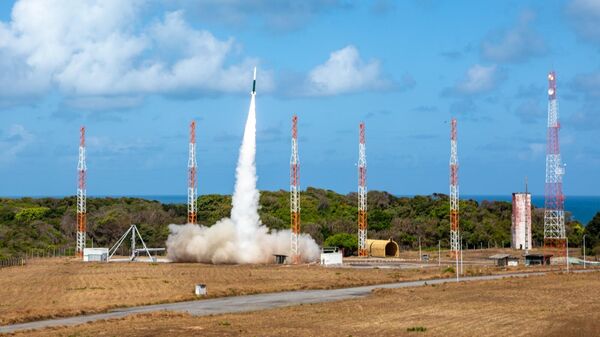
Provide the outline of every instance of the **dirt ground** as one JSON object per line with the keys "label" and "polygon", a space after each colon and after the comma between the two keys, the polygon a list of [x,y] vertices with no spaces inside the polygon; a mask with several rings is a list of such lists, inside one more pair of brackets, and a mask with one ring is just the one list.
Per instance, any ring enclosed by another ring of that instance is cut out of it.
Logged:
{"label": "dirt ground", "polygon": [[[426,268],[406,270],[390,269],[372,269],[364,270],[345,268],[324,268],[317,265],[292,266],[286,265],[219,265],[150,263],[82,263],[70,258],[31,260],[26,266],[5,268],[0,271],[0,325],[47,318],[105,311],[111,308],[180,301],[195,299],[194,285],[201,282],[207,285],[209,297],[217,297],[305,289],[324,289],[439,277],[443,275],[442,268]],[[453,275],[446,273],[449,278]]]}
{"label": "dirt ground", "polygon": [[256,336],[479,336],[597,336],[600,329],[600,303],[594,294],[600,293],[600,273],[595,272],[584,274],[560,274],[468,283],[450,284],[391,290],[377,290],[367,298],[345,301],[306,305],[248,313],[195,317],[186,314],[172,313],[146,314],[70,327],[54,328],[31,332],[14,334],[42,337],[57,336]]}

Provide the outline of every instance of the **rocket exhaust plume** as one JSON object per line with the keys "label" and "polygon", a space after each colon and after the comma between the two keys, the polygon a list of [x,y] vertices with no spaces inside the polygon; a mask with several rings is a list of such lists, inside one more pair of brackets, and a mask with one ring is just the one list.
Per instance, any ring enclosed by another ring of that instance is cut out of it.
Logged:
{"label": "rocket exhaust plume", "polygon": [[[255,160],[256,150],[256,112],[255,108],[256,82],[256,70],[255,68],[253,85],[249,110],[236,170],[236,181],[232,201],[232,209],[230,218],[225,218],[210,227],[192,224],[180,225],[169,224],[170,234],[166,242],[169,260],[180,262],[226,263],[272,263],[274,259],[273,254],[290,255],[290,230],[270,232],[266,226],[262,225],[258,214],[259,200],[259,192],[256,187],[257,180]],[[299,251],[302,261],[308,262],[317,260],[319,255],[319,248],[315,241],[306,233],[299,237]]]}

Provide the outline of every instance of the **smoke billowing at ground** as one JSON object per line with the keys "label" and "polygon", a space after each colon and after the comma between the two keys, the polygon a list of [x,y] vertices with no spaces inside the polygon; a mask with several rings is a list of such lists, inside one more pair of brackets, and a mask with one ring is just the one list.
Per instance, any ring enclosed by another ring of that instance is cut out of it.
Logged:
{"label": "smoke billowing at ground", "polygon": [[[168,257],[173,261],[186,262],[223,263],[269,263],[274,261],[273,254],[289,255],[291,230],[280,231],[269,233],[267,227],[261,224],[258,212],[259,200],[259,192],[256,187],[257,180],[255,160],[256,148],[256,124],[255,95],[252,94],[250,106],[236,171],[236,182],[232,202],[231,218],[225,218],[210,227],[189,224],[185,225],[169,225],[170,234],[167,240]],[[299,251],[304,262],[317,260],[319,256],[319,249],[317,244],[309,235],[303,234],[299,239]]]}

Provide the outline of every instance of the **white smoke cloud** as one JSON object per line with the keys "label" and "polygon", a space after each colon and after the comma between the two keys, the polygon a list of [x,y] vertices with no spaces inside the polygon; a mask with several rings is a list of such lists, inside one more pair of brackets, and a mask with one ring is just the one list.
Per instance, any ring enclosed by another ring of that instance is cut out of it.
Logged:
{"label": "white smoke cloud", "polygon": [[[288,230],[269,233],[268,228],[262,224],[258,213],[259,201],[259,192],[256,187],[257,178],[255,161],[256,147],[256,123],[255,96],[252,95],[250,106],[236,171],[236,182],[232,202],[231,217],[223,219],[210,227],[189,224],[185,225],[169,225],[170,233],[167,242],[168,258],[173,261],[186,262],[223,263],[269,263],[274,261],[273,254],[289,255],[291,242],[291,232]],[[299,249],[302,260],[306,262],[318,260],[319,255],[319,248],[315,241],[308,235],[302,235],[299,239]]]}

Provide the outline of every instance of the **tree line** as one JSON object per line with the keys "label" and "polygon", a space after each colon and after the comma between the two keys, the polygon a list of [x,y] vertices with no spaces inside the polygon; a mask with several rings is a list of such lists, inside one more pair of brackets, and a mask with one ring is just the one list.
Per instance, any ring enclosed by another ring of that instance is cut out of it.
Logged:
{"label": "tree line", "polygon": [[[0,199],[0,258],[24,253],[33,249],[48,249],[69,247],[74,245],[76,227],[76,197],[59,198],[40,198]],[[444,194],[408,197],[398,197],[382,191],[369,191],[368,196],[368,234],[370,238],[396,240],[404,249],[415,247],[419,239],[424,247],[437,247],[439,241],[444,248],[449,246],[449,197]],[[187,216],[187,206],[183,204],[163,204],[157,201],[134,198],[87,198],[87,230],[88,246],[110,247],[132,224],[136,224],[148,246],[163,247],[168,236],[168,224],[185,224]],[[328,190],[309,187],[301,193],[301,220],[302,232],[308,233],[320,244],[330,244],[342,241],[351,247],[357,230],[357,193],[351,193],[344,195]],[[490,201],[460,200],[460,226],[464,244],[471,246],[509,246],[511,238],[511,222],[512,206],[510,202],[500,201]],[[289,195],[287,191],[261,191],[259,214],[262,222],[272,230],[288,229],[290,225]],[[600,254],[600,213],[586,227],[566,214],[566,228],[570,246],[580,246],[585,233],[589,254]],[[229,215],[231,210],[231,195],[203,195],[198,198],[198,220],[200,224],[208,226]],[[532,207],[532,239],[535,245],[543,242],[543,209]]]}

